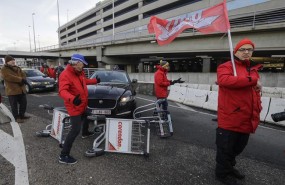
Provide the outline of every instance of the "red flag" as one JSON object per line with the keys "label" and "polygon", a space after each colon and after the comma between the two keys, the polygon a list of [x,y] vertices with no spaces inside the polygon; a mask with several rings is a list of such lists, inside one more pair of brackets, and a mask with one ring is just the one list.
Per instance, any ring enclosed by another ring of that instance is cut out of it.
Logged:
{"label": "red flag", "polygon": [[190,28],[194,28],[200,32],[204,33],[223,32],[227,32],[230,27],[227,11],[226,5],[226,1],[224,0],[224,2],[216,5],[210,8],[204,10],[200,10],[189,14],[185,17],[170,21],[157,18],[157,17],[153,16],[150,18],[150,22],[148,25],[148,29],[149,33],[155,33],[158,44],[161,45],[169,44],[171,42],[182,32],[186,29]]}

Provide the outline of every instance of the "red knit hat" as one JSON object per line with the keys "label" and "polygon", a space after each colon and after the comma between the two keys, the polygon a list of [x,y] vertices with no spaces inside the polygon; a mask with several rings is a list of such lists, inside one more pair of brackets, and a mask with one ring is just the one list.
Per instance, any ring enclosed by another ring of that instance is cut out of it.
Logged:
{"label": "red knit hat", "polygon": [[254,44],[250,39],[246,38],[244,39],[243,39],[237,43],[234,49],[234,53],[236,53],[238,49],[242,46],[246,44],[248,44],[252,45],[252,46],[254,50],[255,46]]}

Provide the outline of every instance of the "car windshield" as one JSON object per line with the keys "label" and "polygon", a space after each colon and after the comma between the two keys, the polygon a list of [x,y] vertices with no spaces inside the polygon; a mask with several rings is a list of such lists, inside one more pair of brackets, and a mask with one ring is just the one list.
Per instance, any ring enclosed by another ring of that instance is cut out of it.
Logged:
{"label": "car windshield", "polygon": [[45,76],[43,73],[38,70],[34,69],[30,70],[23,70],[26,74],[27,77],[32,77],[41,76]]}
{"label": "car windshield", "polygon": [[96,78],[97,75],[99,77],[101,81],[100,83],[129,83],[129,81],[126,73],[122,71],[96,71],[92,76],[91,78]]}

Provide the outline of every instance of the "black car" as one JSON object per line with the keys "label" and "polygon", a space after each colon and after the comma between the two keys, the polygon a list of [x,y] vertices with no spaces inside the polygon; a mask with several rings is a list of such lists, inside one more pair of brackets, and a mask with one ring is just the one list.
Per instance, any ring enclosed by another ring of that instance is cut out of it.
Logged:
{"label": "black car", "polygon": [[117,70],[102,70],[96,70],[91,78],[99,77],[101,81],[98,85],[87,85],[88,91],[88,110],[93,114],[100,115],[104,115],[108,117],[126,117],[124,118],[132,117],[133,112],[136,107],[136,97],[135,86],[138,80],[134,79],[131,81],[128,75],[125,71]]}
{"label": "black car", "polygon": [[55,90],[56,86],[56,83],[54,79],[47,76],[40,71],[36,69],[25,68],[21,69],[26,73],[26,77],[28,84],[29,85],[25,85],[26,87],[27,93],[29,93],[33,91],[40,91],[51,90]]}

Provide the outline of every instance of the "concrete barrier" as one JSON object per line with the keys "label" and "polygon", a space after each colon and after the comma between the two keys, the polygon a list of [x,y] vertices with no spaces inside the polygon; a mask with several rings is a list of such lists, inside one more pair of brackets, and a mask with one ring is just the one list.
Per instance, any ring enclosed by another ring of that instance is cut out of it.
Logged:
{"label": "concrete barrier", "polygon": [[262,110],[260,114],[260,121],[265,121],[265,119],[268,113],[269,109],[270,101],[270,97],[261,97],[262,106]]}
{"label": "concrete barrier", "polygon": [[284,88],[272,87],[263,87],[262,90],[262,96],[265,97],[280,98],[282,97],[282,89]]}
{"label": "concrete barrier", "polygon": [[136,88],[136,92],[140,94],[150,95],[153,96],[154,94],[154,84],[152,83],[141,83],[137,84]]}
{"label": "concrete barrier", "polygon": [[202,107],[206,100],[208,92],[207,90],[203,90],[197,89],[187,88],[186,96],[184,101],[183,104],[189,105],[202,108]]}
{"label": "concrete barrier", "polygon": [[285,88],[280,88],[281,92],[281,98],[285,99]]}
{"label": "concrete barrier", "polygon": [[285,126],[285,121],[278,122],[274,122],[271,117],[271,114],[282,112],[284,111],[285,107],[285,99],[277,98],[271,98],[270,104],[269,106],[269,110],[267,115],[265,121],[271,123],[278,125]]}
{"label": "concrete barrier", "polygon": [[211,85],[209,84],[199,84],[198,87],[198,89],[203,90],[205,90],[210,91],[211,89]]}
{"label": "concrete barrier", "polygon": [[218,101],[218,92],[216,91],[208,91],[207,96],[207,98],[202,107],[205,109],[216,111],[217,111]]}
{"label": "concrete barrier", "polygon": [[215,84],[211,85],[211,91],[218,91],[219,87],[218,85],[213,85]]}
{"label": "concrete barrier", "polygon": [[187,83],[187,87],[190,88],[194,89],[198,89],[198,85],[200,84],[193,84]]}
{"label": "concrete barrier", "polygon": [[[176,84],[170,87],[170,92],[168,98],[170,100],[188,105],[202,108],[210,110],[217,111],[217,105],[218,91],[217,93],[218,85],[212,85],[212,91],[197,89],[199,84],[192,84],[188,83],[188,84],[182,83],[184,84]],[[275,88],[263,87],[263,93],[261,99],[263,108],[260,114],[260,120],[268,123],[272,123],[278,125],[285,126],[285,121],[279,122],[277,123],[272,120],[271,114],[280,112],[284,111],[285,107],[285,88]],[[137,93],[149,95],[154,96],[154,84],[150,83],[140,82],[137,86],[136,91]],[[271,98],[266,96],[274,96]],[[194,88],[188,88],[192,86]],[[207,86],[203,86],[207,88]]]}
{"label": "concrete barrier", "polygon": [[174,86],[170,86],[170,90],[168,98],[168,100],[171,100],[176,102],[183,103],[186,95],[186,91],[187,89],[186,87]]}

